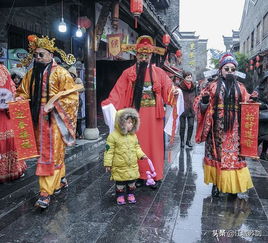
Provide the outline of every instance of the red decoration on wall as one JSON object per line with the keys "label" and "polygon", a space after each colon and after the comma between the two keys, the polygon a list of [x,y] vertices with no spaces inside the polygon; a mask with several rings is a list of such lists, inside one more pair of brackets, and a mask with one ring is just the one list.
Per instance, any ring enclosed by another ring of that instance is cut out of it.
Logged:
{"label": "red decoration on wall", "polygon": [[259,62],[260,60],[260,56],[258,54],[256,57],[256,61]]}
{"label": "red decoration on wall", "polygon": [[181,57],[182,55],[182,51],[181,50],[177,50],[175,55],[177,56],[175,57]]}
{"label": "red decoration on wall", "polygon": [[251,65],[255,63],[254,62],[251,58],[250,63]]}
{"label": "red decoration on wall", "polygon": [[162,40],[163,44],[167,47],[169,45],[170,41],[170,36],[168,34],[164,34]]}
{"label": "red decoration on wall", "polygon": [[78,17],[77,24],[79,26],[82,28],[85,28],[86,29],[90,27],[92,23],[91,22],[89,18],[85,16],[81,16],[83,17]]}
{"label": "red decoration on wall", "polygon": [[261,63],[257,61],[255,65],[256,68],[259,68],[260,64]]}
{"label": "red decoration on wall", "polygon": [[135,28],[137,28],[137,20],[139,16],[140,16],[143,11],[143,0],[130,0],[130,10],[133,15],[134,15],[135,21]]}

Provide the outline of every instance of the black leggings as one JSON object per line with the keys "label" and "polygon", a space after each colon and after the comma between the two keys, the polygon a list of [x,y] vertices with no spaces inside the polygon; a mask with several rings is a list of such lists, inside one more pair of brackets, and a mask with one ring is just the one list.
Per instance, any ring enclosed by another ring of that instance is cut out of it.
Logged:
{"label": "black leggings", "polygon": [[181,116],[180,119],[180,133],[181,141],[184,141],[186,126],[186,118],[187,120],[188,125],[187,136],[187,141],[190,141],[192,136],[194,125],[194,116]]}

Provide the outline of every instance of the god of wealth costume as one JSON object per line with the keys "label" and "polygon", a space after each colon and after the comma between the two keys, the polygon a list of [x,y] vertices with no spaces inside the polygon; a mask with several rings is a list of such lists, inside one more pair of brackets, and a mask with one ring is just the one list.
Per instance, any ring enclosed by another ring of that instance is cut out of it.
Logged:
{"label": "god of wealth costume", "polygon": [[[39,176],[40,194],[41,199],[47,198],[55,192],[59,191],[63,186],[67,186],[67,182],[65,178],[65,167],[64,163],[65,147],[75,144],[75,137],[77,116],[78,104],[78,88],[73,79],[67,70],[60,66],[52,58],[52,62],[47,65],[41,72],[35,72],[35,62],[33,68],[28,71],[23,79],[21,84],[17,90],[16,96],[25,99],[30,99],[30,105],[34,127],[37,146],[40,157],[37,162],[36,175]],[[28,64],[32,59],[34,51],[38,48],[42,48],[52,53],[56,51],[60,53],[64,61],[71,65],[75,62],[75,58],[69,54],[68,56],[61,50],[54,46],[54,39],[49,40],[48,37],[39,38],[33,35],[28,37],[29,43],[29,56],[24,60],[24,64]],[[37,206],[45,207],[49,205],[46,203],[42,204],[42,199]],[[52,109],[46,113],[46,109]]]}
{"label": "god of wealth costume", "polygon": [[[250,174],[244,157],[240,157],[240,141],[241,107],[240,102],[245,102],[249,99],[249,95],[244,85],[233,79],[229,86],[226,78],[220,76],[217,80],[210,83],[201,91],[200,95],[195,98],[194,104],[194,108],[197,114],[197,122],[196,143],[206,142],[205,146],[204,169],[204,183],[213,183],[215,190],[212,190],[212,195],[218,195],[217,189],[221,192],[234,194],[239,193],[243,193],[253,186]],[[233,56],[226,54],[220,59],[220,70],[226,63],[231,63],[237,66],[237,63]],[[202,97],[209,94],[209,100],[207,104],[202,101]]]}
{"label": "god of wealth costume", "polygon": [[[155,179],[157,181],[163,179],[164,157],[164,141],[163,137],[164,129],[164,119],[165,113],[164,108],[164,104],[168,104],[174,107],[177,103],[176,112],[179,110],[183,109],[183,99],[181,90],[177,98],[173,94],[174,87],[172,82],[163,69],[149,63],[145,68],[145,76],[143,80],[139,80],[139,74],[137,74],[139,64],[135,64],[129,68],[126,69],[119,78],[110,93],[108,98],[101,103],[106,123],[110,128],[110,133],[114,129],[114,123],[115,111],[125,108],[134,107],[139,111],[140,121],[140,128],[137,134],[138,139],[142,149],[147,156],[152,160],[157,175]],[[121,50],[126,51],[133,50],[139,53],[155,53],[163,55],[166,49],[156,47],[153,44],[153,39],[149,36],[142,36],[137,39],[136,45],[122,45]],[[147,179],[146,171],[150,170],[148,164],[140,159],[139,162],[140,179]],[[136,96],[138,88],[142,90],[140,100]],[[170,131],[168,135],[172,135]]]}

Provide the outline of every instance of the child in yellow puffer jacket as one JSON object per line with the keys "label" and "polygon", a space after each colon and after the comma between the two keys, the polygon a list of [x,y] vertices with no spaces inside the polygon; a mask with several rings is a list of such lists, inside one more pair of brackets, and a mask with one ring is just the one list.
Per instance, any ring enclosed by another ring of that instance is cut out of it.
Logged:
{"label": "child in yellow puffer jacket", "polygon": [[116,113],[115,124],[115,129],[108,137],[106,143],[106,150],[104,154],[104,165],[106,168],[106,170],[111,172],[111,180],[114,180],[116,184],[116,188],[117,204],[122,205],[126,204],[125,197],[125,188],[127,192],[127,197],[128,203],[136,203],[134,192],[135,188],[135,180],[140,177],[138,163],[137,161],[140,159],[147,159],[147,157],[139,145],[137,137],[135,133],[139,127],[140,121],[138,112],[132,108],[127,108],[120,110]]}

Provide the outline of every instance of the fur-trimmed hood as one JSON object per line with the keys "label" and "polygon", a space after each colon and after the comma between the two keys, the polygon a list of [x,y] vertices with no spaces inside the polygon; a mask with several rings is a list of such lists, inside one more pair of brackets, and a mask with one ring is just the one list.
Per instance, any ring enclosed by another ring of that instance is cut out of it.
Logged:
{"label": "fur-trimmed hood", "polygon": [[118,111],[117,111],[115,119],[115,129],[119,131],[121,134],[125,135],[129,132],[127,132],[125,127],[124,126],[125,121],[130,117],[135,121],[133,125],[133,129],[128,133],[133,134],[139,129],[140,124],[140,120],[138,112],[133,108],[126,108]]}

